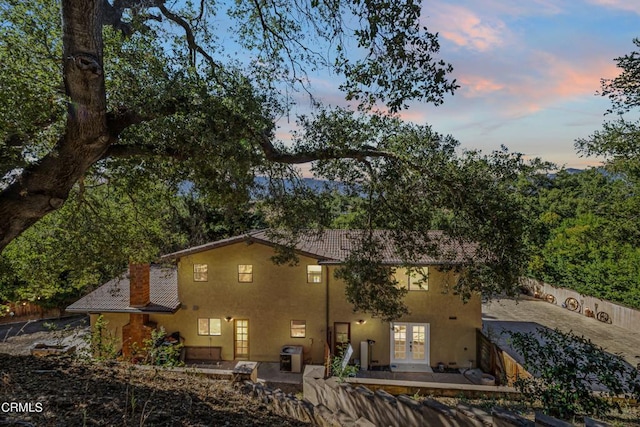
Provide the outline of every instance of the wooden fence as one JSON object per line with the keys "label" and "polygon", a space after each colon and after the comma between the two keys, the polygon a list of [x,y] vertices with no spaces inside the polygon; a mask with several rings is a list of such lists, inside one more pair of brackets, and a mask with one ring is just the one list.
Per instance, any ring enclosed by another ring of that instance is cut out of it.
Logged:
{"label": "wooden fence", "polygon": [[3,303],[3,305],[9,307],[0,313],[0,324],[5,323],[17,322],[38,319],[60,317],[63,312],[59,309],[55,308],[51,309],[46,309],[30,302],[20,302],[16,303]]}
{"label": "wooden fence", "polygon": [[558,287],[530,278],[522,278],[520,283],[532,296],[536,294],[546,296],[551,295],[553,303],[560,305],[566,302],[568,298],[573,298],[578,302],[579,306],[577,312],[586,315],[590,313],[595,314],[601,311],[607,313],[612,324],[629,330],[633,332],[637,331],[640,324],[640,311],[618,304],[605,300],[590,296],[582,295],[575,291],[567,288]]}

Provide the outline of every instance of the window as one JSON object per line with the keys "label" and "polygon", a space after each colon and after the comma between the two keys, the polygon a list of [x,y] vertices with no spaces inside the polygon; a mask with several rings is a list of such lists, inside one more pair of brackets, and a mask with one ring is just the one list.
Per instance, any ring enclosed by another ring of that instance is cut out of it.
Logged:
{"label": "window", "polygon": [[428,267],[424,267],[422,268],[413,268],[408,271],[408,286],[410,291],[415,290],[421,290],[426,291],[429,289],[428,276]]}
{"label": "window", "polygon": [[248,283],[253,282],[253,272],[252,265],[238,265],[238,281],[244,283]]}
{"label": "window", "polygon": [[217,318],[198,318],[198,335],[221,335],[221,319]]}
{"label": "window", "polygon": [[308,265],[307,268],[307,283],[321,283],[322,275],[322,266],[318,265]]}
{"label": "window", "polygon": [[208,279],[208,265],[206,264],[194,264],[193,267],[193,280],[198,282],[203,281],[207,281]]}
{"label": "window", "polygon": [[290,328],[291,332],[291,337],[294,338],[305,338],[306,334],[306,321],[304,320],[293,320],[292,319]]}

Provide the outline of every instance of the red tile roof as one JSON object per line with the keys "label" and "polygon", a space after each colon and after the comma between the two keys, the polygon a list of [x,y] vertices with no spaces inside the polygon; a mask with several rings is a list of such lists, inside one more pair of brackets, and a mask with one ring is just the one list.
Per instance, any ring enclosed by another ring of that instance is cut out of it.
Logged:
{"label": "red tile roof", "polygon": [[[326,229],[318,233],[314,231],[301,233],[294,245],[295,250],[302,254],[318,259],[322,263],[343,263],[349,255],[357,246],[361,238],[368,237],[369,231],[361,230],[344,230]],[[474,255],[475,245],[467,243],[461,243],[447,237],[441,231],[431,231],[426,234],[417,238],[426,247],[432,244],[436,249],[437,255],[416,254],[410,262],[417,265],[431,265],[454,264],[460,263]],[[260,230],[186,249],[163,256],[163,260],[178,259],[185,256],[241,242],[257,242],[272,246],[284,242],[268,230]],[[375,230],[371,233],[373,238],[381,242],[382,263],[397,265],[407,262],[401,254],[392,237],[392,232],[385,230]]]}
{"label": "red tile roof", "polygon": [[66,308],[66,311],[75,312],[110,312],[133,313],[174,313],[179,307],[177,280],[177,269],[173,267],[164,267],[152,265],[150,271],[150,298],[151,302],[147,307],[137,308],[129,307],[129,276],[128,272],[106,283]]}

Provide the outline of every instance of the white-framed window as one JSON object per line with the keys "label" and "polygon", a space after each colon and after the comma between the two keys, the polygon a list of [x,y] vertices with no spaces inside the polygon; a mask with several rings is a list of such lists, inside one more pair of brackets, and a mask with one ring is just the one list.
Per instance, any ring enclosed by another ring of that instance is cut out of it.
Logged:
{"label": "white-framed window", "polygon": [[221,335],[221,318],[198,318],[198,335],[215,335],[217,336]]}
{"label": "white-framed window", "polygon": [[306,321],[304,320],[291,320],[290,327],[290,334],[291,338],[305,338],[306,336]]}
{"label": "white-framed window", "polygon": [[429,283],[428,278],[429,272],[428,267],[415,267],[408,270],[408,287],[409,291],[428,291],[429,287]]}
{"label": "white-framed window", "polygon": [[322,266],[318,265],[307,265],[307,283],[321,283],[322,279]]}
{"label": "white-framed window", "polygon": [[238,265],[238,282],[245,283],[249,283],[253,282],[253,266],[249,264],[245,264],[241,265]]}
{"label": "white-framed window", "polygon": [[193,267],[193,280],[197,282],[201,282],[208,281],[208,265],[206,264],[194,264]]}

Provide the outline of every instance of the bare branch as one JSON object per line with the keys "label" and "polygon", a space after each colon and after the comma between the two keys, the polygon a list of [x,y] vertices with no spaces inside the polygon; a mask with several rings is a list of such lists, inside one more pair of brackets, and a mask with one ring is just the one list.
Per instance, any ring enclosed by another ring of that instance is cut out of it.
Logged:
{"label": "bare branch", "polygon": [[175,23],[182,27],[185,32],[189,48],[192,52],[196,52],[202,55],[210,66],[214,69],[218,70],[222,67],[196,42],[196,38],[190,25],[186,20],[167,9],[162,0],[156,1],[156,6],[159,8],[163,15]]}

